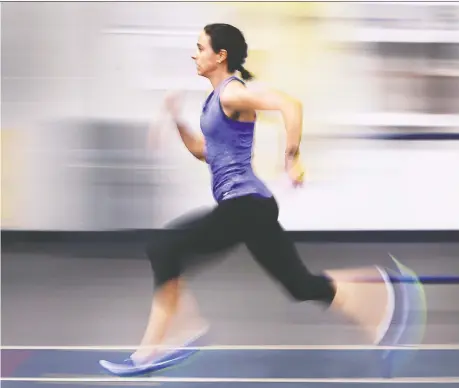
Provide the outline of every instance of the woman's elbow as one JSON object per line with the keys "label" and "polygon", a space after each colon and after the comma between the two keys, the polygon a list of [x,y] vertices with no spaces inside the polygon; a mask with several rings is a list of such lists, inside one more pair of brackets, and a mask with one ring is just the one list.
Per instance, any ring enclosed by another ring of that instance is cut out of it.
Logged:
{"label": "woman's elbow", "polygon": [[303,105],[302,101],[301,101],[298,99],[292,99],[292,105],[293,105],[295,109],[300,110],[302,111],[303,109]]}
{"label": "woman's elbow", "polygon": [[206,151],[205,142],[201,139],[196,143],[192,153],[195,158],[203,162],[206,162]]}
{"label": "woman's elbow", "polygon": [[282,111],[285,113],[302,114],[303,109],[303,105],[301,101],[297,99],[291,98],[289,98],[284,101],[280,109]]}
{"label": "woman's elbow", "polygon": [[194,155],[193,156],[200,161],[207,163],[206,158],[206,157],[205,153],[201,152],[196,152],[192,154]]}

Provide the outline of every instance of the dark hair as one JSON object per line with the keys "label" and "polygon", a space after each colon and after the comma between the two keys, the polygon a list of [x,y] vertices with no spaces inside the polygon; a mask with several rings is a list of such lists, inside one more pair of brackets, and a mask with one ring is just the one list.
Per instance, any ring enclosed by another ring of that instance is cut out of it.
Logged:
{"label": "dark hair", "polygon": [[204,28],[205,33],[210,37],[212,48],[215,53],[219,53],[222,49],[227,51],[227,55],[228,71],[231,72],[239,71],[243,80],[250,80],[255,77],[247,70],[243,66],[247,57],[248,47],[242,32],[234,26],[227,24],[216,23],[207,25]]}

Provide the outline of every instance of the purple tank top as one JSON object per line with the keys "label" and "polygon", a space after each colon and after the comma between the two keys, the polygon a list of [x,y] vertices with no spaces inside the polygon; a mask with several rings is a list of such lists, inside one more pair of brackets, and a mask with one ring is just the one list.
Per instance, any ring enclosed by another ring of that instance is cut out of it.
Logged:
{"label": "purple tank top", "polygon": [[224,81],[209,95],[204,104],[200,121],[201,129],[205,138],[206,148],[205,153],[212,177],[212,190],[214,198],[217,202],[250,194],[265,197],[271,197],[272,193],[255,174],[252,168],[252,151],[255,122],[242,122],[236,121],[226,116],[221,106],[220,99],[220,93],[229,82],[236,80],[244,84],[239,78],[232,76]]}

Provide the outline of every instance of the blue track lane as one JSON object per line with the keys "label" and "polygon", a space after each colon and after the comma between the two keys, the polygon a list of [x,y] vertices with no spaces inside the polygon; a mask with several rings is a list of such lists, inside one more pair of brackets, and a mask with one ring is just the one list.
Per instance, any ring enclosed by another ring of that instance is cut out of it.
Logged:
{"label": "blue track lane", "polygon": [[[333,349],[329,350],[273,350],[245,349],[221,350],[205,349],[175,367],[154,373],[153,376],[189,378],[319,378],[324,379],[347,378],[383,378],[381,370],[384,351],[368,349],[362,350]],[[122,352],[91,350],[35,350],[31,351],[17,350],[2,350],[2,377],[30,378],[49,377],[76,377],[95,376],[106,377],[98,363],[99,359],[122,359],[128,356],[129,352]],[[428,378],[459,377],[459,349],[430,349],[408,350],[394,350],[397,354],[397,361],[400,365],[394,377],[417,377]]]}

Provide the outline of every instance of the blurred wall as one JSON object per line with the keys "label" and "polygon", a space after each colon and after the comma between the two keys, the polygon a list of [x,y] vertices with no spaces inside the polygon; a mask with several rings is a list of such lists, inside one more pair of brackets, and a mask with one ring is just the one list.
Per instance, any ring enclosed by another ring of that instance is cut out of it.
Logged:
{"label": "blurred wall", "polygon": [[[5,198],[4,207],[11,210],[3,221],[3,227],[31,229],[82,229],[141,228],[161,224],[167,215],[161,216],[160,192],[150,187],[162,187],[161,167],[154,161],[159,151],[168,154],[168,148],[148,150],[146,146],[147,131],[152,120],[158,112],[158,105],[165,90],[184,86],[202,92],[208,86],[196,77],[177,77],[182,71],[195,72],[190,56],[194,49],[196,36],[203,23],[216,13],[212,5],[182,4],[178,13],[174,4],[148,3],[5,3],[2,7],[2,130],[19,132],[22,140],[9,146],[10,152],[21,155],[20,174],[15,165],[8,167],[16,176],[13,186],[21,188],[21,197]],[[168,168],[166,160],[166,180],[178,170],[173,166]],[[122,179],[127,174],[142,175],[137,181]],[[172,151],[183,151],[174,138]],[[118,218],[114,215],[121,206],[125,209]],[[134,136],[138,138],[137,144],[128,144]],[[107,144],[115,136],[117,144]],[[187,23],[190,14],[194,15],[192,23]],[[111,131],[112,126],[124,127],[124,131],[116,128]]]}
{"label": "blurred wall", "polygon": [[[166,222],[193,208],[213,205],[207,167],[188,155],[169,122],[160,120],[161,100],[165,90],[179,88],[186,90],[186,116],[198,131],[201,104],[211,85],[195,75],[192,55],[198,33],[205,24],[218,21],[233,23],[244,29],[251,50],[247,65],[260,77],[252,87],[271,85],[301,98],[305,107],[303,152],[308,170],[308,182],[302,191],[290,189],[282,174],[283,128],[279,114],[261,114],[256,136],[255,169],[274,191],[281,205],[281,222],[290,230],[459,229],[459,144],[455,136],[459,133],[458,61],[459,27],[457,6],[356,4],[306,3],[2,3],[2,83],[2,229],[89,230],[162,227]],[[148,130],[153,129],[151,148],[147,147]]]}

